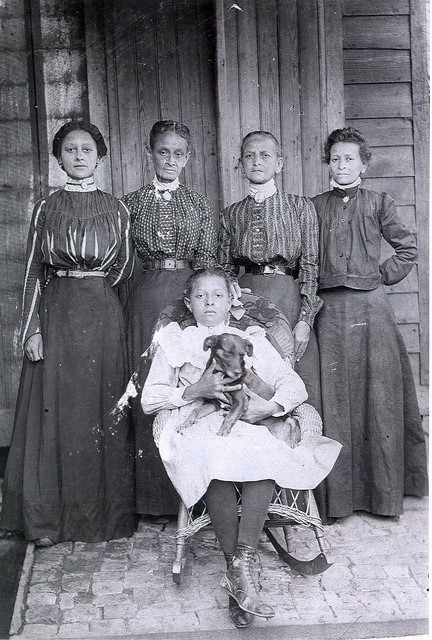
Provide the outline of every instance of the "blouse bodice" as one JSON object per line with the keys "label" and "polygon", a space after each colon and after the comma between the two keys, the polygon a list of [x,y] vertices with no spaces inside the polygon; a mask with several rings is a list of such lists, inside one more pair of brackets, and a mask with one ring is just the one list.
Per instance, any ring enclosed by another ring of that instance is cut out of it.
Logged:
{"label": "blouse bodice", "polygon": [[214,266],[216,262],[216,249],[217,239],[212,212],[209,203],[204,196],[181,185],[175,190],[171,192],[171,200],[167,201],[162,198],[157,198],[154,185],[150,184],[134,192],[124,196],[123,200],[130,211],[132,224],[132,238],[139,257],[143,262],[154,259],[176,258],[194,261],[194,267]]}
{"label": "blouse bodice", "polygon": [[50,277],[58,270],[103,271],[107,273],[106,279],[113,287],[127,281],[132,272],[134,261],[130,232],[130,220],[126,206],[110,194],[97,190],[86,193],[60,190],[37,202],[34,208],[28,238],[26,267],[24,287],[22,327],[22,344],[32,335],[40,332],[40,325],[38,316],[40,296]]}
{"label": "blouse bodice", "polygon": [[[335,189],[316,196],[312,199],[318,215],[320,231],[320,264],[319,287],[323,289],[341,286],[363,290],[373,290],[381,284],[392,285],[403,279],[410,271],[417,257],[417,251],[415,239],[397,210],[393,199],[386,192],[380,193],[361,188],[355,188],[347,196],[342,189]],[[393,247],[395,254],[380,264],[381,244],[381,236]]]}
{"label": "blouse bodice", "polygon": [[315,316],[322,304],[316,293],[318,277],[318,224],[315,210],[310,200],[305,197],[277,191],[274,195],[265,199],[263,203],[257,204],[250,196],[239,202],[232,204],[221,212],[219,235],[219,262],[225,270],[234,275],[238,274],[240,266],[274,264],[286,266],[297,272],[301,298],[301,319],[312,325]]}

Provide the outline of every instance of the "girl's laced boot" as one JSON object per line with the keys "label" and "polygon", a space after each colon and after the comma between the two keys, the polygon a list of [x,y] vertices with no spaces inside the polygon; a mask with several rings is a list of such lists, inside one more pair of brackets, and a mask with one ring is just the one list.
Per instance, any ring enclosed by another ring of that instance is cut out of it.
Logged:
{"label": "girl's laced boot", "polygon": [[232,562],[222,580],[221,585],[237,603],[242,610],[253,615],[261,617],[270,618],[274,616],[275,612],[273,608],[261,600],[258,594],[258,589],[253,576],[252,567],[255,557],[255,551],[252,547],[243,544],[239,544],[233,557]]}
{"label": "girl's laced boot", "polygon": [[[229,596],[229,616],[232,623],[238,628],[243,628],[248,627],[254,622],[255,616],[252,614],[243,610],[237,603],[233,597]],[[227,565],[227,571],[231,568],[234,556],[234,554],[230,554],[224,553]]]}

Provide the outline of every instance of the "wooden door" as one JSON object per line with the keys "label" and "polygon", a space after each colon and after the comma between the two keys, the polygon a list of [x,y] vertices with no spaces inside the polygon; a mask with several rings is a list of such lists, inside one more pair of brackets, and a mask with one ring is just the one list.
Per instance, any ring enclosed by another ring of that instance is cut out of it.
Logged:
{"label": "wooden door", "polygon": [[214,5],[206,0],[144,0],[106,0],[102,4],[86,3],[86,26],[90,114],[93,120],[101,123],[109,134],[111,152],[110,161],[105,167],[105,187],[118,196],[133,191],[153,179],[153,171],[145,152],[151,127],[157,120],[170,119],[181,121],[190,128],[192,135],[192,154],[183,178],[186,185],[207,195],[216,212],[219,205],[219,180],[217,156],[215,68]]}

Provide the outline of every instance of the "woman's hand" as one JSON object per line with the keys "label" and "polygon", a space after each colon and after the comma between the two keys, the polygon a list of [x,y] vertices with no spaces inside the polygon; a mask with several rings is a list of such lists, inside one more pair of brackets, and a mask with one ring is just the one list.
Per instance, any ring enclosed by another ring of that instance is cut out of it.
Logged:
{"label": "woman's hand", "polygon": [[298,321],[293,330],[294,346],[294,359],[297,363],[301,359],[305,352],[309,341],[311,329],[309,325],[304,320]]}
{"label": "woman's hand", "polygon": [[229,378],[219,371],[215,371],[215,363],[214,360],[204,372],[201,377],[196,383],[186,387],[183,396],[184,399],[190,401],[198,399],[216,399],[225,404],[228,402],[225,392],[236,391],[241,389],[243,385],[239,384],[233,385]]}
{"label": "woman's hand", "polygon": [[255,394],[253,394],[249,399],[248,405],[246,410],[241,417],[242,420],[251,424],[256,424],[276,413],[283,413],[283,407],[274,401],[272,400],[266,400]]}
{"label": "woman's hand", "polygon": [[240,287],[236,281],[233,281],[230,286],[230,290],[232,297],[232,303],[234,306],[238,306],[242,303],[239,300],[242,294]]}
{"label": "woman's hand", "polygon": [[24,348],[25,353],[29,360],[35,362],[43,359],[43,346],[42,337],[40,333],[36,333],[29,337],[25,343]]}

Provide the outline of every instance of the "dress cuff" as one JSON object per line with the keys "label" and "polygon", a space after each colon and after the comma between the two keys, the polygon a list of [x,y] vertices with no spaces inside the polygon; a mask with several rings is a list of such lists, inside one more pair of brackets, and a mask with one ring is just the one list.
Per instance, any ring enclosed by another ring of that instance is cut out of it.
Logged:
{"label": "dress cuff", "polygon": [[186,387],[182,386],[182,387],[173,388],[172,391],[172,395],[170,396],[170,400],[173,406],[177,407],[181,407],[189,404],[193,401],[189,400],[185,400],[182,396]]}

